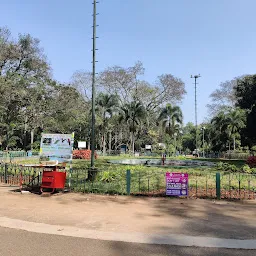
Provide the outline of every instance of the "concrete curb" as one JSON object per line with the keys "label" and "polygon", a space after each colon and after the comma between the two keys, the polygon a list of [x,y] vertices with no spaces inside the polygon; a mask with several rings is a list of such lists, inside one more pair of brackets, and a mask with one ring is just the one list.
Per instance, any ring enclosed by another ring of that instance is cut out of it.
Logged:
{"label": "concrete curb", "polygon": [[105,231],[89,230],[73,227],[67,226],[49,225],[49,224],[30,222],[16,219],[12,219],[5,217],[0,217],[0,226],[2,227],[23,230],[30,232],[65,236],[74,237],[94,239],[109,241],[116,241],[137,243],[148,244],[159,244],[168,245],[189,246],[203,247],[218,248],[241,249],[256,249],[256,240],[247,240],[227,239],[208,237],[187,236],[178,234],[162,235],[153,234],[135,233],[106,232]]}

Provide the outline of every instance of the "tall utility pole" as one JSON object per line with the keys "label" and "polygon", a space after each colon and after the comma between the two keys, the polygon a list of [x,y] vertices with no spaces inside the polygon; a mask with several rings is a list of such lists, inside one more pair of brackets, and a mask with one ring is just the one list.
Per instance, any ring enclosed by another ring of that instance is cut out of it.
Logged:
{"label": "tall utility pole", "polygon": [[91,134],[91,168],[94,169],[95,167],[94,162],[95,144],[95,78],[96,72],[95,73],[96,54],[96,30],[96,26],[97,28],[96,21],[96,14],[97,16],[96,9],[96,4],[99,3],[95,1],[97,0],[94,0],[93,5],[93,46],[92,53],[93,51],[92,70],[92,115]]}
{"label": "tall utility pole", "polygon": [[196,134],[196,154],[198,154],[197,149],[198,151],[198,130],[197,115],[197,80],[200,76],[201,77],[199,73],[198,75],[197,75],[192,76],[191,74],[191,78],[194,78],[195,82],[194,81],[195,89],[195,118]]}

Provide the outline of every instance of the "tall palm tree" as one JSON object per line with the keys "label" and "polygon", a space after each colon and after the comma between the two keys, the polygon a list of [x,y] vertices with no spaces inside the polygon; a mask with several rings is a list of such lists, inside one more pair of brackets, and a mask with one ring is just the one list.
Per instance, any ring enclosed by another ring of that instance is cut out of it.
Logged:
{"label": "tall palm tree", "polygon": [[162,125],[162,127],[166,133],[173,137],[175,133],[179,132],[183,121],[183,115],[181,110],[179,106],[172,106],[171,104],[167,104],[166,107],[162,108],[160,114],[158,118],[158,121],[160,121]]}
{"label": "tall palm tree", "polygon": [[147,113],[144,107],[140,101],[133,101],[129,103],[124,105],[120,110],[120,115],[119,120],[120,122],[123,121],[128,125],[129,131],[131,135],[131,144],[132,152],[134,155],[135,147],[135,133],[142,122],[146,120],[147,114]]}
{"label": "tall palm tree", "polygon": [[245,111],[238,108],[234,109],[228,109],[227,112],[221,111],[211,120],[213,136],[215,140],[220,142],[221,141],[224,143],[228,142],[229,147],[229,151],[230,151],[231,145],[231,141],[233,138],[233,149],[235,150],[236,147],[235,142],[236,137],[240,137],[240,133],[239,135],[240,130],[246,126],[246,116]]}
{"label": "tall palm tree", "polygon": [[105,156],[106,152],[106,135],[108,131],[109,120],[110,118],[113,114],[116,109],[117,109],[119,101],[117,96],[112,94],[109,95],[109,94],[100,93],[96,99],[96,112],[101,119],[101,124],[102,136],[103,152],[103,156]]}
{"label": "tall palm tree", "polygon": [[244,110],[237,108],[228,112],[226,119],[227,129],[229,140],[229,144],[230,146],[230,142],[233,138],[233,150],[235,150],[236,142],[236,137],[240,137],[240,132],[242,128],[245,128],[246,124],[246,115]]}

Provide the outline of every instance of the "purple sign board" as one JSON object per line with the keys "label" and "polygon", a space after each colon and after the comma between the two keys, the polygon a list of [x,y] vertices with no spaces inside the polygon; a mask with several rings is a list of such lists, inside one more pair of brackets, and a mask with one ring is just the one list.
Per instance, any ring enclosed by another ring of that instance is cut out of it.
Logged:
{"label": "purple sign board", "polygon": [[188,174],[186,173],[168,173],[167,171],[166,176],[166,195],[173,196],[188,196]]}

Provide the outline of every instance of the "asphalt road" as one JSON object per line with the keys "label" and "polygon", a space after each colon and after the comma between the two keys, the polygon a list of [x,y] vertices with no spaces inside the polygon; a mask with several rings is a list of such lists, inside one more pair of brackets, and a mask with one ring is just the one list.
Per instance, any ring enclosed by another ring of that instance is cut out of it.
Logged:
{"label": "asphalt road", "polygon": [[160,245],[152,245],[132,243],[105,241],[90,239],[77,238],[54,235],[50,235],[34,233],[19,230],[4,228],[0,228],[0,255],[3,256],[60,256],[117,256],[153,256],[201,256],[240,256],[244,255],[249,256],[256,256],[256,250],[239,250],[229,249],[209,248],[187,247]]}

